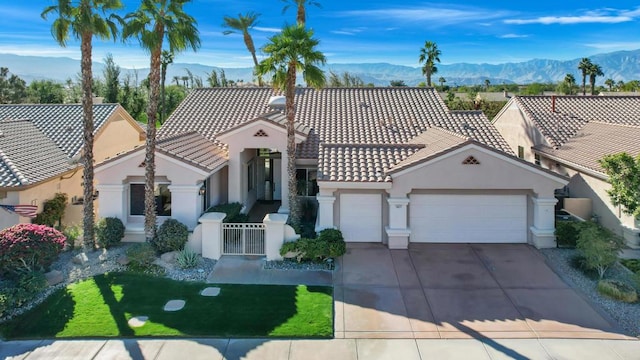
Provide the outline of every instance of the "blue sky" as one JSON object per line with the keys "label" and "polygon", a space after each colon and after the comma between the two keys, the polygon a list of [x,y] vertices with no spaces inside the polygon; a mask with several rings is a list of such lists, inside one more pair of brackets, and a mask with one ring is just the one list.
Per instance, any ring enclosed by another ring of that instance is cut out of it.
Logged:
{"label": "blue sky", "polygon": [[[314,30],[329,63],[367,63],[384,62],[418,67],[419,50],[426,40],[436,41],[442,52],[441,63],[496,63],[524,61],[535,58],[565,60],[620,50],[640,49],[640,1],[619,0],[608,2],[586,0],[578,1],[476,1],[462,0],[454,3],[415,1],[380,1],[318,0],[322,7],[308,6],[307,26]],[[222,35],[222,16],[254,11],[261,14],[259,24],[252,32],[257,47],[263,46],[283,25],[295,23],[295,11],[293,7],[283,14],[282,10],[285,3],[280,0],[193,0],[185,9],[197,19],[203,47],[197,53],[187,52],[176,56],[176,62],[187,62],[226,67],[250,67],[252,62],[240,35]],[[60,48],[51,36],[50,27],[53,18],[46,21],[40,17],[41,10],[55,2],[51,0],[0,0],[0,53],[80,58],[79,44],[73,40],[66,48]],[[107,53],[112,53],[117,64],[124,67],[148,67],[148,56],[134,43],[127,44],[94,40],[94,60],[101,61]],[[139,1],[123,0],[126,7],[123,13],[134,10]]]}

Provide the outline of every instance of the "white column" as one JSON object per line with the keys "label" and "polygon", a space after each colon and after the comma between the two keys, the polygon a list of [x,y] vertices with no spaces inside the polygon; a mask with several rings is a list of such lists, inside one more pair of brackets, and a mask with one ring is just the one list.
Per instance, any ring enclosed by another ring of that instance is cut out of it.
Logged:
{"label": "white column", "polygon": [[387,201],[389,205],[389,225],[385,228],[388,238],[388,247],[391,249],[408,249],[409,239],[411,231],[407,226],[407,206],[410,201],[407,197],[388,197]]}
{"label": "white column", "polygon": [[319,192],[316,197],[319,204],[317,213],[316,230],[318,232],[325,229],[330,228],[334,228],[334,203],[337,197],[330,195],[323,195]]}
{"label": "white column", "polygon": [[274,213],[266,215],[263,221],[265,225],[265,253],[267,260],[281,260],[280,249],[284,241],[285,235],[285,226],[288,216],[285,214],[272,214]]}
{"label": "white column", "polygon": [[532,233],[532,239],[533,245],[537,248],[548,248],[556,246],[555,235],[555,204],[557,203],[557,199],[553,198],[532,198],[533,206],[533,225],[530,229]]}
{"label": "white column", "polygon": [[111,217],[118,217],[126,226],[128,211],[126,201],[126,194],[125,192],[128,187],[122,184],[111,185],[109,184],[99,184],[95,186],[99,194],[98,209],[98,215],[100,218]]}
{"label": "white column", "polygon": [[289,179],[288,170],[288,159],[287,150],[281,152],[281,204],[280,208],[278,209],[278,213],[283,214],[289,214],[289,196],[288,183]]}
{"label": "white column", "polygon": [[169,185],[168,187],[171,193],[171,217],[185,224],[191,232],[197,224],[198,218],[202,212],[202,197],[199,193],[201,185]]}
{"label": "white column", "polygon": [[204,214],[200,217],[199,221],[202,225],[201,241],[202,245],[202,249],[201,253],[204,258],[207,258],[217,260],[221,257],[222,247],[222,222],[226,215],[225,213],[219,213],[213,212]]}
{"label": "white column", "polygon": [[242,192],[242,186],[243,182],[242,173],[243,165],[241,161],[240,151],[230,145],[229,148],[228,173],[228,202],[231,203],[236,202],[243,203]]}

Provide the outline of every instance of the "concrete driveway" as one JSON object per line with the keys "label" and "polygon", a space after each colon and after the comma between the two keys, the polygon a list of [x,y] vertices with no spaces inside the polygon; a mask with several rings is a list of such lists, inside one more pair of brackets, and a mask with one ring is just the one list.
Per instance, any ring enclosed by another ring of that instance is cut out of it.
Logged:
{"label": "concrete driveway", "polygon": [[412,244],[410,250],[390,250],[381,244],[349,244],[347,253],[338,263],[334,277],[336,338],[465,338],[485,339],[506,338],[572,338],[629,339],[607,316],[596,310],[580,295],[566,284],[546,264],[542,255],[535,249],[527,245],[497,244],[478,245],[462,244]]}

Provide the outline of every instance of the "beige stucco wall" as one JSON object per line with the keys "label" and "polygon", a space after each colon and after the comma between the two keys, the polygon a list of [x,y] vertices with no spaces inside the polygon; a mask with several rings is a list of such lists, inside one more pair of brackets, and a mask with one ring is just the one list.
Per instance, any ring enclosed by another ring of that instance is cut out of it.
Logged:
{"label": "beige stucco wall", "polygon": [[143,132],[128,114],[122,108],[118,108],[97,135],[94,144],[94,158],[96,164],[101,162],[105,159],[113,156],[124,151],[132,149],[135,145],[139,145],[143,144],[144,140],[142,136]]}
{"label": "beige stucco wall", "polygon": [[524,159],[530,162],[535,162],[534,155],[531,148],[536,145],[543,144],[548,145],[547,141],[541,134],[535,125],[528,121],[515,102],[510,102],[507,108],[494,119],[494,125],[507,142],[515,154],[518,155],[518,146],[524,147]]}

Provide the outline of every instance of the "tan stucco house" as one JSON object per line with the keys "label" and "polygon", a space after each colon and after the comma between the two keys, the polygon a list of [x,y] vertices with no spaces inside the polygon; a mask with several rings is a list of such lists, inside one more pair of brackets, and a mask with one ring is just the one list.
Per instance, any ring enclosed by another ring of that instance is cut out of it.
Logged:
{"label": "tan stucco house", "polygon": [[[0,105],[0,204],[6,205],[29,204],[38,205],[41,212],[43,202],[60,192],[68,195],[69,201],[63,221],[64,224],[80,224],[82,217],[82,169],[80,160],[83,146],[83,113],[81,104],[26,104],[22,105]],[[141,143],[144,139],[144,131],[119,104],[95,104],[94,109],[95,139],[94,148],[94,159],[98,162]],[[0,209],[0,229],[22,222],[27,222],[31,220]]]}
{"label": "tan stucco house", "polygon": [[[554,246],[554,191],[566,185],[566,177],[517,158],[498,131],[480,111],[450,111],[433,88],[330,88],[319,90],[298,87],[296,97],[296,126],[298,195],[318,202],[316,229],[339,228],[348,242],[379,242],[394,248],[405,248],[412,242],[529,243],[539,247]],[[213,88],[194,90],[179,106],[159,131],[157,157],[157,190],[160,219],[172,217],[184,222],[198,237],[200,225],[210,220],[208,215],[200,218],[202,211],[211,205],[227,202],[241,202],[247,211],[261,200],[281,202],[279,213],[287,214],[289,210],[286,181],[286,120],[283,111],[284,99],[269,88]],[[96,181],[101,195],[100,212],[101,216],[118,216],[126,223],[128,239],[142,238],[143,216],[140,208],[144,153],[143,149],[133,149],[96,166]],[[208,246],[209,237],[201,234],[202,249]]]}
{"label": "tan stucco house", "polygon": [[564,192],[557,193],[562,200],[561,206],[571,213],[579,217],[589,219],[593,218],[625,238],[627,245],[636,248],[640,247],[640,225],[637,219],[623,213],[621,208],[613,206],[606,191],[610,188],[607,176],[598,161],[606,155],[626,152],[636,157],[640,152],[640,96],[514,96],[494,119],[494,124],[512,149],[520,158],[569,177],[570,181]]}

